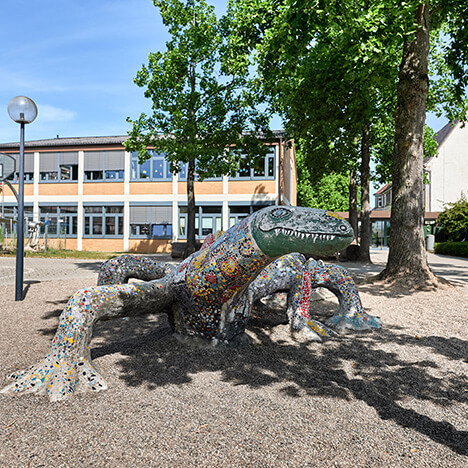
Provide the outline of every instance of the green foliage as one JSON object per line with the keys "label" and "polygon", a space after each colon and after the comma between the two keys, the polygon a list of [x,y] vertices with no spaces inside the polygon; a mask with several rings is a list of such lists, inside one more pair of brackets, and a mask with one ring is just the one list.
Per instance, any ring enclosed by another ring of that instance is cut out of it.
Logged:
{"label": "green foliage", "polygon": [[[388,127],[382,130],[382,132],[379,136],[379,140],[378,147],[373,149],[379,152],[379,156],[377,162],[374,175],[374,179],[377,183],[377,185],[382,185],[386,183],[391,183],[393,156],[393,144],[394,138],[393,131],[393,127]],[[436,133],[432,128],[425,124],[424,141],[424,158],[437,156],[437,142],[435,139]]]}
{"label": "green foliage", "polygon": [[322,176],[318,183],[313,185],[309,184],[308,181],[302,178],[298,182],[298,205],[305,206],[314,208],[325,209],[332,211],[348,211],[348,184],[349,180],[347,176],[339,173],[331,173]]}
{"label": "green foliage", "polygon": [[268,128],[269,115],[255,110],[256,98],[249,90],[246,75],[229,73],[223,63],[224,59],[234,61],[225,42],[225,31],[216,17],[213,6],[208,6],[205,0],[154,0],[155,6],[159,8],[163,22],[168,28],[172,38],[166,43],[166,51],[149,54],[148,61],[137,74],[135,83],[145,89],[145,96],[152,101],[152,115],[141,114],[137,120],[126,119],[133,125],[124,147],[129,151],[139,151],[140,161],[148,158],[147,146],[153,147],[159,152],[164,153],[171,164],[171,170],[179,172],[181,163],[197,160],[197,171],[200,179],[223,174],[234,174],[239,168],[240,153],[243,153],[248,161],[255,157],[265,155],[268,149],[258,138],[260,134],[267,138],[271,135]]}
{"label": "green foliage", "polygon": [[[228,11],[235,25],[231,41],[240,53],[258,65],[260,78],[257,83],[269,98],[270,106],[282,115],[286,129],[300,143],[302,155],[298,162],[300,197],[305,197],[306,187],[333,171],[345,174],[359,167],[362,135],[364,128],[370,128],[371,155],[376,159],[390,160],[393,147],[393,113],[395,106],[395,92],[401,48],[404,38],[414,30],[411,14],[412,2],[406,2],[396,7],[388,2],[352,0],[344,4],[335,0],[324,2],[303,0],[296,2],[285,0],[231,0]],[[301,179],[306,173],[305,166],[314,176]]]}
{"label": "green foliage", "polygon": [[468,236],[468,201],[466,197],[462,195],[461,199],[454,203],[447,204],[448,207],[438,216],[438,225],[442,230],[442,232],[448,236],[449,240],[455,240],[465,238]]}
{"label": "green foliage", "polygon": [[445,242],[441,243],[434,243],[434,252],[437,254],[468,258],[468,242]]}
{"label": "green foliage", "polygon": [[431,35],[431,51],[429,59],[429,69],[431,77],[431,83],[428,96],[427,109],[434,112],[438,116],[445,116],[452,122],[456,120],[465,121],[467,116],[468,108],[468,99],[465,93],[461,92],[464,85],[454,78],[454,73],[450,65],[450,61],[448,57],[447,33],[449,33],[448,27],[446,26],[434,31]]}

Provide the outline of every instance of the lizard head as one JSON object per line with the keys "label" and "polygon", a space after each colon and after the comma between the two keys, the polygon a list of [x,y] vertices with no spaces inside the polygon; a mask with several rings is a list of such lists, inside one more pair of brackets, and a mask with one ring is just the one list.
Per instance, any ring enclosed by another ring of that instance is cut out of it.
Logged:
{"label": "lizard head", "polygon": [[337,214],[323,210],[290,206],[272,206],[258,211],[252,215],[251,221],[252,235],[261,251],[267,255],[273,257],[281,256],[288,253],[297,252],[309,255],[330,255],[343,249],[351,243],[354,237],[354,233],[350,224]]}

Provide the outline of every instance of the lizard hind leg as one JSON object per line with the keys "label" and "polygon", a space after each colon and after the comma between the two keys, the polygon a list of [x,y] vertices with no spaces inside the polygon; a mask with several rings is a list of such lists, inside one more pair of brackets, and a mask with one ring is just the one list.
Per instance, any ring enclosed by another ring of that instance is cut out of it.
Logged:
{"label": "lizard hind leg", "polygon": [[12,382],[2,389],[0,393],[15,393],[19,392],[45,394],[53,401],[66,399],[75,391],[99,391],[107,389],[106,381],[92,366],[89,347],[94,324],[98,319],[134,315],[148,312],[151,305],[157,313],[159,305],[162,311],[172,299],[162,282],[153,281],[148,283],[119,285],[99,286],[80,290],[71,297],[66,307],[60,316],[57,331],[51,345],[49,353],[37,363],[25,370],[13,373],[9,378]]}

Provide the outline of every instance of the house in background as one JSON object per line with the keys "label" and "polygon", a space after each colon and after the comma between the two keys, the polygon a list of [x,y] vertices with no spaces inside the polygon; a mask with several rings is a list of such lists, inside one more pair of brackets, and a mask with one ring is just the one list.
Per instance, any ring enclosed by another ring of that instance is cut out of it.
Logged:
{"label": "house in background", "polygon": [[[137,153],[126,152],[123,146],[126,136],[61,138],[26,142],[24,166],[25,221],[47,222],[48,246],[79,250],[138,252],[171,252],[171,243],[186,239],[187,214],[186,167],[178,174],[172,174],[165,156],[154,152],[152,158],[140,164]],[[197,211],[196,218],[197,238],[202,239],[217,230],[225,230],[257,209],[274,204],[296,205],[296,171],[294,146],[285,141],[283,132],[275,131],[275,141],[267,143],[271,151],[250,166],[243,164],[235,177],[224,176],[195,183]],[[17,203],[14,193],[4,183],[0,199],[2,213],[15,219]],[[0,144],[0,152],[18,156],[18,143]],[[18,173],[9,181],[17,191]]]}
{"label": "house in background", "polygon": [[455,202],[461,198],[463,194],[468,197],[468,126],[463,126],[459,121],[454,124],[450,123],[445,126],[436,134],[436,138],[438,145],[438,152],[437,156],[425,159],[424,163],[424,167],[429,184],[426,185],[425,196],[426,211],[440,212],[444,210],[446,204]]}
{"label": "house in background", "polygon": [[[436,156],[426,158],[424,162],[424,168],[427,184],[424,185],[425,227],[426,234],[434,234],[438,216],[445,208],[446,204],[456,202],[464,195],[468,195],[468,126],[464,126],[459,122],[446,124],[435,136],[438,146]],[[392,191],[391,184],[386,184],[375,193],[375,206],[371,213],[372,227],[372,240],[374,245],[388,245]]]}

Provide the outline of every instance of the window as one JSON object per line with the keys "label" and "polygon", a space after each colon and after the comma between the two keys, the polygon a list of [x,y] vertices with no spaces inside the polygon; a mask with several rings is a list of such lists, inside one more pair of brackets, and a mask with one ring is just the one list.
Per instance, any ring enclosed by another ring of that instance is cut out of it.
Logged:
{"label": "window", "polygon": [[84,236],[95,237],[123,237],[123,232],[124,221],[123,214],[123,206],[84,206]]}
{"label": "window", "polygon": [[125,151],[86,151],[84,154],[84,181],[101,181],[124,180]]}
{"label": "window", "polygon": [[130,233],[131,237],[148,238],[172,238],[172,206],[130,206]]}
{"label": "window", "polygon": [[[26,153],[24,156],[24,182],[28,183],[29,182],[33,182],[34,168],[34,153]],[[18,184],[19,179],[19,154],[10,154],[16,159],[16,165],[14,174],[6,179]]]}
{"label": "window", "polygon": [[267,179],[274,178],[275,174],[275,151],[273,148],[272,151],[264,157],[258,158],[256,159],[250,164],[244,161],[241,161],[239,170],[237,174],[236,178],[243,179]]}
{"label": "window", "polygon": [[229,227],[231,227],[236,224],[243,219],[247,217],[251,214],[251,207],[249,206],[231,206],[229,209]]}
{"label": "window", "polygon": [[[17,208],[17,204],[13,205],[9,205],[5,204],[2,208],[2,218],[7,219],[16,220],[18,213]],[[33,221],[33,205],[24,204],[24,222],[25,232],[27,232],[28,223]],[[16,223],[12,223],[11,225],[15,230]]]}
{"label": "window", "polygon": [[263,205],[249,205],[229,206],[229,227],[231,227],[239,222],[243,219],[247,217],[254,212],[267,206],[262,204]]}
{"label": "window", "polygon": [[[203,238],[210,234],[220,230],[222,230],[222,206],[201,206],[196,208],[195,227],[196,237]],[[179,237],[186,238],[187,234],[186,230],[187,222],[187,207],[179,207]]]}
{"label": "window", "polygon": [[153,156],[149,159],[144,161],[140,164],[138,160],[138,152],[132,152],[131,167],[131,180],[150,180],[155,181],[172,180],[172,174],[170,170],[170,163],[165,159],[164,155],[157,154],[153,151],[149,151],[149,154]]}
{"label": "window", "polygon": [[378,207],[382,207],[383,205],[382,195],[381,197],[380,195],[377,199],[377,205]]}
{"label": "window", "polygon": [[61,181],[68,182],[78,180],[78,152],[57,152],[51,153],[40,153],[39,165],[40,179],[42,181],[52,181],[57,182]]}
{"label": "window", "polygon": [[[182,181],[186,180],[187,176],[188,168],[188,163],[181,163],[180,168],[179,176],[179,180]],[[206,181],[221,180],[222,180],[222,176],[215,176],[213,177],[208,177],[202,180]],[[198,171],[198,167],[197,169],[198,164],[196,160],[195,162],[195,181],[199,180]]]}
{"label": "window", "polygon": [[[78,229],[77,206],[39,206],[39,218],[41,222],[47,223],[47,235],[53,237],[62,237],[67,236],[76,237]],[[41,230],[41,234],[45,233],[46,227],[42,225]]]}

